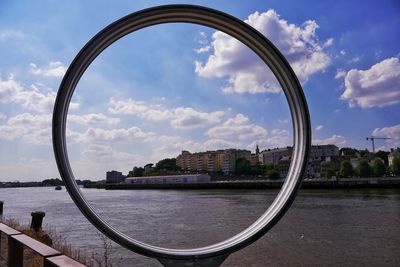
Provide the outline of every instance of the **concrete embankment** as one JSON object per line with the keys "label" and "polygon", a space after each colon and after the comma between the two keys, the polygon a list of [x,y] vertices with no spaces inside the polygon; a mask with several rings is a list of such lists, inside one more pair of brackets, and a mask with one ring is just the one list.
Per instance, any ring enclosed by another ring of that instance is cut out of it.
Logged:
{"label": "concrete embankment", "polygon": [[[282,180],[240,180],[238,181],[216,181],[204,183],[159,184],[106,184],[101,187],[91,186],[93,188],[104,188],[110,190],[133,189],[251,189],[280,188],[284,181]],[[331,188],[400,188],[400,177],[393,177],[389,178],[344,178],[335,180],[319,179],[307,179],[303,181],[302,188],[314,188],[318,189]]]}

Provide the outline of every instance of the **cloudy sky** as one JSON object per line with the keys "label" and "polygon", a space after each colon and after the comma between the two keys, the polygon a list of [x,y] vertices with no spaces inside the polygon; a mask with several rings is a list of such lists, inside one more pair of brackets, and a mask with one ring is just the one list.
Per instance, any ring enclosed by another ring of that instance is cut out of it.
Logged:
{"label": "cloudy sky", "polygon": [[[251,51],[231,37],[206,27],[188,24],[170,24],[156,26],[135,32],[113,44],[94,61],[81,80],[74,94],[68,116],[68,152],[77,179],[104,179],[106,170],[117,169],[125,173],[132,168],[167,157],[175,157],[184,149],[192,152],[232,147],[254,150],[257,143],[263,149],[293,144],[291,118],[285,97],[271,72]],[[302,1],[257,1],[211,1],[185,1],[185,3],[201,4],[227,12],[243,20],[261,32],[277,46],[289,61],[303,86],[312,117],[314,144],[335,144],[341,147],[370,148],[371,144],[364,139],[369,135],[392,138],[385,141],[377,141],[377,147],[386,150],[400,145],[400,16],[400,5],[398,1],[363,1],[362,5],[352,1],[308,1],[303,6]],[[54,161],[51,140],[51,120],[53,103],[61,80],[72,59],[90,38],[108,24],[123,16],[146,7],[168,3],[164,1],[114,1],[110,7],[109,1],[97,1],[89,5],[87,1],[15,1],[1,0],[0,8],[0,181],[16,180],[25,181],[59,177]]]}

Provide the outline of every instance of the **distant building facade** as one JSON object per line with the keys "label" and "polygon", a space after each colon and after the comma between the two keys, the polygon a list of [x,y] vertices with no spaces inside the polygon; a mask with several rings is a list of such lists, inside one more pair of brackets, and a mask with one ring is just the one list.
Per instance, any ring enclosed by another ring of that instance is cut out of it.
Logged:
{"label": "distant building facade", "polygon": [[398,147],[395,149],[392,148],[390,153],[388,155],[388,162],[390,168],[393,164],[394,158],[399,157],[400,157],[400,148]]}
{"label": "distant building facade", "polygon": [[330,169],[334,171],[339,169],[340,165],[339,156],[339,148],[335,145],[330,144],[326,145],[312,145],[308,165],[306,171],[305,178],[320,178],[325,174],[326,170]]}
{"label": "distant building facade", "polygon": [[106,183],[120,183],[124,181],[125,180],[125,176],[120,172],[113,170],[112,171],[108,171],[106,174]]}
{"label": "distant building facade", "polygon": [[280,178],[283,179],[287,176],[291,161],[291,156],[283,156],[278,162],[277,169],[279,173]]}
{"label": "distant building facade", "polygon": [[[323,176],[328,169],[335,171],[339,169],[340,165],[339,156],[339,150],[337,146],[333,145],[313,145],[311,148],[310,155],[305,175],[306,178],[319,178]],[[278,148],[265,150],[260,153],[260,158],[264,165],[272,165],[279,171],[280,177],[282,179],[287,176],[291,161],[292,153],[292,147],[286,147],[282,148]]]}
{"label": "distant building facade", "polygon": [[184,151],[176,158],[177,164],[181,169],[189,171],[208,172],[222,172],[226,174],[235,172],[236,160],[240,158],[244,158],[249,161],[251,161],[251,153],[249,150],[233,149],[226,149],[224,150],[209,151],[203,152],[191,153],[188,151]]}
{"label": "distant building facade", "polygon": [[259,160],[262,164],[267,165],[271,165],[278,166],[279,160],[283,157],[291,157],[292,153],[292,147],[287,146],[289,147],[280,148],[268,149],[261,152],[260,152],[259,156]]}
{"label": "distant building facade", "polygon": [[[230,174],[235,172],[237,159],[243,158],[249,161],[253,166],[257,164],[272,165],[279,173],[282,179],[286,177],[291,163],[293,148],[289,146],[280,148],[268,149],[260,152],[257,145],[255,155],[248,150],[234,149],[230,149],[211,151],[192,153],[188,151],[184,151],[176,158],[178,166],[183,170],[194,172],[208,172],[210,173],[221,172],[225,174]],[[312,145],[309,160],[305,175],[306,178],[318,178],[323,177],[328,170],[332,170],[334,172],[339,171],[340,166],[339,149],[336,145],[327,144],[329,145]]]}
{"label": "distant building facade", "polygon": [[260,160],[259,156],[260,152],[258,145],[257,143],[256,148],[256,150],[254,154],[251,154],[251,160],[250,162],[252,166],[254,166],[261,163]]}

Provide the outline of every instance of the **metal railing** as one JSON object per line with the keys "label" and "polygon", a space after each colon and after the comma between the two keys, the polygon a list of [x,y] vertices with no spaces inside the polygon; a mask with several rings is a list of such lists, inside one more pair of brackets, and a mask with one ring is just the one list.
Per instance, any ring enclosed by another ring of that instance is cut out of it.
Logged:
{"label": "metal railing", "polygon": [[0,223],[0,252],[1,250],[1,238],[3,234],[5,235],[8,243],[7,246],[8,249],[6,263],[7,261],[7,267],[23,267],[24,257],[24,248],[28,248],[34,252],[43,259],[43,267],[88,267],[64,255],[60,252],[51,247],[40,242],[22,233],[3,223]]}

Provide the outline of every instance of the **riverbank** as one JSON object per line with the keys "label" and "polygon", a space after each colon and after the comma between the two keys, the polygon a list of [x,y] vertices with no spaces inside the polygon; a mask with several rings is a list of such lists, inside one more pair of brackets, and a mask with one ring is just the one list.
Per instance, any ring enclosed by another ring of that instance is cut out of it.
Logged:
{"label": "riverbank", "polygon": [[[152,189],[192,189],[190,190],[199,189],[273,189],[280,188],[283,184],[284,180],[236,180],[232,181],[213,181],[205,183],[187,183],[165,184],[105,184],[93,184],[86,187],[87,188],[94,188],[112,190],[129,190]],[[333,180],[323,179],[307,179],[303,181],[302,188],[307,189],[333,189],[356,188],[400,188],[400,177],[380,178],[376,177],[374,178],[342,178]]]}
{"label": "riverbank", "polygon": [[[79,266],[83,266],[82,264],[86,264],[85,266],[89,266],[90,260],[83,251],[74,249],[65,242],[65,238],[52,230],[43,231],[41,225],[36,230],[32,226],[22,225],[17,219],[5,219],[4,222],[1,215],[0,217],[0,232],[2,236],[0,240],[0,266],[9,266],[6,264],[11,264],[12,266],[22,264],[23,266],[38,267],[43,266],[45,259],[49,259],[61,254],[73,263],[79,264]],[[11,247],[9,245],[11,236],[19,241]],[[22,255],[18,253],[18,248],[26,250]],[[13,259],[14,263],[8,262]]]}

